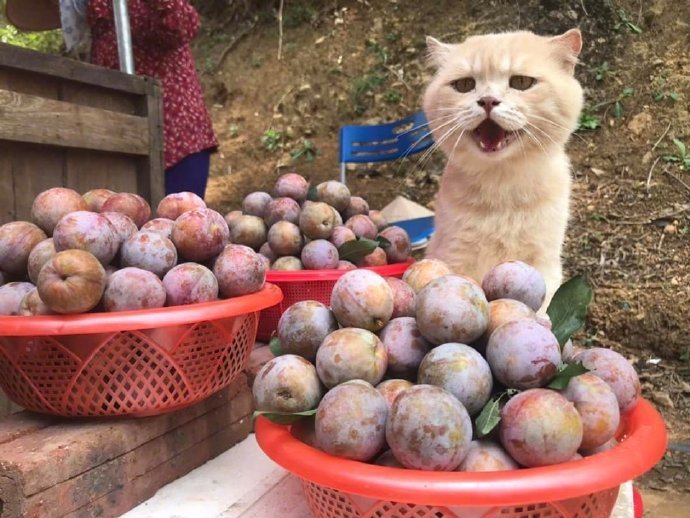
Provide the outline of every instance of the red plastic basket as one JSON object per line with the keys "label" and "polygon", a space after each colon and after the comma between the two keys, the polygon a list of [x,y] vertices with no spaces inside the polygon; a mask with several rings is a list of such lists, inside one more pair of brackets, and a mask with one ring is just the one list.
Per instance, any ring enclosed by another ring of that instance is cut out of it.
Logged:
{"label": "red plastic basket", "polygon": [[667,443],[666,431],[661,415],[647,402],[642,400],[625,418],[621,427],[620,444],[611,450],[576,461],[550,466],[509,471],[476,473],[405,470],[362,463],[329,455],[303,443],[291,435],[289,427],[275,424],[262,417],[257,420],[255,430],[259,445],[267,455],[280,465],[302,479],[309,504],[314,516],[324,518],[385,517],[444,518],[448,517],[571,518],[600,518],[609,516],[614,506],[620,485],[648,471],[663,457]]}
{"label": "red plastic basket", "polygon": [[165,413],[193,404],[229,385],[246,366],[255,340],[259,311],[280,301],[283,295],[278,287],[267,283],[261,291],[247,296],[207,303],[147,310],[62,316],[0,317],[0,384],[11,400],[29,410],[66,417],[87,416],[141,416]]}
{"label": "red plastic basket", "polygon": [[[337,280],[348,271],[344,270],[320,270],[278,271],[272,270],[267,272],[267,281],[277,285],[282,291],[285,297],[279,304],[263,310],[260,317],[257,335],[257,339],[261,341],[268,341],[276,331],[279,320],[283,312],[289,308],[294,303],[305,300],[315,300],[330,306],[330,300],[332,289]],[[406,270],[415,261],[411,259],[407,262],[399,263],[382,266],[363,268],[377,273],[382,276],[401,278]]]}

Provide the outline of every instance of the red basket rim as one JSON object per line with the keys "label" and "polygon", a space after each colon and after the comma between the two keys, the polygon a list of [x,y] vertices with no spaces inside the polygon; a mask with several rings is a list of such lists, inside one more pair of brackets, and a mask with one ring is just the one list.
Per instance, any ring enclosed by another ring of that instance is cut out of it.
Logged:
{"label": "red basket rim", "polygon": [[505,506],[564,500],[589,494],[615,487],[648,471],[662,458],[667,446],[667,436],[663,419],[651,404],[641,399],[634,409],[625,416],[624,440],[613,449],[579,460],[557,465],[508,471],[475,473],[461,472],[437,472],[399,469],[368,464],[333,456],[305,444],[291,435],[289,427],[275,424],[263,417],[257,419],[255,433],[259,445],[268,456],[284,468],[301,478],[329,488],[374,499],[437,506]]}
{"label": "red basket rim", "polygon": [[0,336],[33,336],[87,334],[152,328],[232,317],[259,311],[279,303],[283,298],[283,294],[279,287],[267,282],[262,290],[248,295],[205,303],[152,309],[104,313],[90,313],[74,315],[27,316],[0,316]]}
{"label": "red basket rim", "polygon": [[[334,270],[302,270],[292,271],[268,270],[266,279],[270,282],[293,282],[316,281],[336,281],[349,270]],[[365,267],[359,268],[373,271],[382,276],[393,276],[402,274],[415,260],[410,258],[404,262],[372,267]]]}

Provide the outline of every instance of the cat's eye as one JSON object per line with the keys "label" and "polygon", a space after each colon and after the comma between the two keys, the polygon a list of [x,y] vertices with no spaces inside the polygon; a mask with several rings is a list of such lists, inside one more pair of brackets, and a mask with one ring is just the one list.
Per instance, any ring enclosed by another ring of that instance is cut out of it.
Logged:
{"label": "cat's eye", "polygon": [[509,86],[514,89],[519,90],[526,90],[533,86],[536,82],[536,79],[532,77],[519,75],[515,75],[510,77],[509,82]]}
{"label": "cat's eye", "polygon": [[466,93],[471,91],[475,88],[476,82],[474,78],[470,77],[464,77],[466,78],[461,78],[451,82],[451,86],[457,91],[461,93]]}

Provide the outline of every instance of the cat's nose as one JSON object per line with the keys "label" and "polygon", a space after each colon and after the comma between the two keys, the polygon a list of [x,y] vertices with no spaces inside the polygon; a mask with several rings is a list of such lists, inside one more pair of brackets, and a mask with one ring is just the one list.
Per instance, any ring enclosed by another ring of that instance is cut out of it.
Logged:
{"label": "cat's nose", "polygon": [[502,102],[496,98],[492,96],[485,96],[480,98],[477,102],[479,106],[483,107],[488,116],[492,109],[497,106]]}

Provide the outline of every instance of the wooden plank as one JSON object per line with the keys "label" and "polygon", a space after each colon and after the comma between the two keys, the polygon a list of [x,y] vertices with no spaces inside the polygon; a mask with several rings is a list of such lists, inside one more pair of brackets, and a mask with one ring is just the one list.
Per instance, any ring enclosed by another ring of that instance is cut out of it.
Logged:
{"label": "wooden plank", "polygon": [[[99,88],[86,84],[63,80],[59,86],[59,100],[73,103],[78,105],[104,109],[120,113],[132,115],[145,116],[138,108],[139,100],[143,97],[124,92],[120,92]],[[18,90],[14,88],[9,88],[12,90]]]}
{"label": "wooden plank", "polygon": [[14,219],[31,221],[31,209],[35,196],[45,190],[57,186],[64,185],[64,155],[61,149],[13,142],[7,144],[10,148],[10,155],[12,164],[14,207]]}
{"label": "wooden plank", "polygon": [[6,90],[0,90],[0,139],[41,144],[143,155],[149,155],[149,128],[146,118],[123,114],[105,110],[75,105],[67,102],[51,100],[36,96],[21,94]]}
{"label": "wooden plank", "polygon": [[14,220],[15,210],[14,184],[13,175],[13,169],[12,160],[10,154],[11,150],[8,143],[0,141],[0,225]]}
{"label": "wooden plank", "polygon": [[7,85],[5,89],[20,93],[31,95],[57,100],[59,96],[59,85],[57,81],[48,79],[44,76],[30,72],[20,71],[11,71],[5,70],[4,72],[8,73]]}
{"label": "wooden plank", "polygon": [[152,81],[146,78],[125,74],[118,71],[92,65],[74,60],[21,48],[6,44],[0,43],[0,67],[16,70],[25,70],[53,77],[58,77],[98,86],[103,88],[139,94],[151,93]]}
{"label": "wooden plank", "polygon": [[128,156],[81,149],[65,149],[66,163],[66,186],[71,188],[83,194],[89,190],[97,188],[107,188],[117,192],[137,192],[138,184],[138,175],[147,173],[139,170],[138,161],[144,159],[134,160]]}
{"label": "wooden plank", "polygon": [[150,155],[139,163],[140,173],[140,192],[146,192],[148,200],[152,207],[156,207],[165,194],[165,182],[164,178],[165,172],[163,135],[163,107],[162,92],[160,86],[156,84],[153,93],[147,96],[144,108],[149,123]]}

